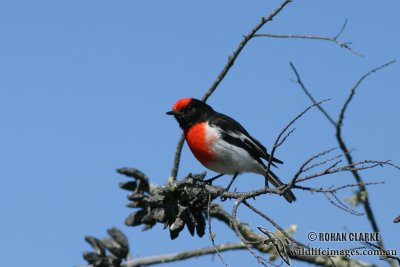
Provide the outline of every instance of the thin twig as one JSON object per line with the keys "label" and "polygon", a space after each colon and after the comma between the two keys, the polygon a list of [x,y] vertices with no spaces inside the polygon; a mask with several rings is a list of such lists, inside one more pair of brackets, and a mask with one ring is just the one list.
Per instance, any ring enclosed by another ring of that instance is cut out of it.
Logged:
{"label": "thin twig", "polygon": [[[365,214],[366,213],[361,213],[354,210],[347,206],[341,201],[338,198],[334,193],[324,193],[324,195],[328,200],[331,204],[340,209],[353,215],[357,216],[361,216]],[[330,197],[332,196],[336,201],[336,202]]]}
{"label": "thin twig", "polygon": [[343,24],[341,29],[340,30],[334,38],[335,40],[339,38],[340,36],[344,31],[347,25],[347,19],[346,18],[344,24]]}
{"label": "thin twig", "polygon": [[[336,193],[344,189],[358,187],[360,186],[357,184],[349,184],[336,187],[322,188],[317,188],[302,186],[301,186],[297,184],[292,187],[293,188],[309,191],[311,192],[324,193]],[[375,185],[380,185],[386,183],[382,181],[380,182],[369,182],[364,185],[368,186]]]}
{"label": "thin twig", "polygon": [[[301,178],[297,179],[297,182],[301,182],[318,177],[319,177],[340,172],[350,171],[351,172],[357,172],[363,170],[374,168],[378,166],[386,165],[389,162],[385,161],[364,160],[364,161],[359,162],[355,162],[351,164],[345,165],[346,166],[334,167],[337,165],[336,163],[332,165],[326,169],[320,172],[305,176]],[[359,184],[358,180],[356,184]],[[368,164],[370,165],[365,165]]]}
{"label": "thin twig", "polygon": [[[285,132],[299,119],[312,108],[315,106],[318,106],[325,102],[330,100],[331,99],[326,99],[316,103],[315,103],[309,106],[303,111],[293,119],[285,126],[276,139],[272,149],[271,152],[269,160],[267,165],[266,172],[267,173],[268,173],[272,164],[272,160],[274,157],[274,156],[276,149],[284,142],[280,142],[280,140]],[[292,131],[290,131],[288,135],[285,136],[284,140],[289,136]]]}
{"label": "thin twig", "polygon": [[[299,73],[292,62],[290,62],[290,65],[295,74],[297,81],[296,79],[296,83],[298,83],[306,95],[308,96],[312,103],[317,104],[317,102],[316,100],[311,94],[304,84],[301,78]],[[333,119],[327,112],[326,110],[319,105],[317,105],[318,109],[322,112],[331,124],[335,126],[336,124],[336,123]]]}
{"label": "thin twig", "polygon": [[207,212],[208,226],[209,232],[209,236],[211,240],[213,246],[217,255],[221,261],[224,265],[224,266],[228,267],[228,265],[224,259],[223,258],[218,249],[218,248],[215,243],[215,236],[213,232],[212,233],[211,219],[210,215],[211,199],[211,194],[209,194],[208,197]]}
{"label": "thin twig", "polygon": [[297,128],[294,128],[290,130],[282,139],[277,145],[277,147],[281,146],[286,140],[296,129]]}
{"label": "thin twig", "polygon": [[381,65],[369,71],[360,78],[352,88],[351,87],[350,93],[343,106],[340,112],[339,117],[336,124],[338,126],[336,127],[341,127],[343,123],[344,115],[345,112],[348,106],[352,100],[354,96],[356,90],[362,82],[365,79],[372,74],[396,62],[393,60],[389,62]]}
{"label": "thin twig", "polygon": [[326,150],[317,154],[313,156],[303,163],[297,172],[296,172],[291,181],[289,184],[289,187],[293,187],[300,175],[310,169],[311,169],[312,166],[306,169],[305,168],[307,165],[315,159],[316,159],[324,155],[328,154],[336,149],[337,148],[333,148]]}
{"label": "thin twig", "polygon": [[[343,154],[338,154],[340,155],[337,155],[333,157],[332,157],[320,162],[318,162],[304,169],[303,172],[307,172],[312,169],[316,168],[316,167],[324,165],[329,162],[331,162],[340,158],[344,156]],[[336,162],[341,162],[341,160],[340,160]]]}
{"label": "thin twig", "polygon": [[358,56],[362,57],[364,56],[354,50],[350,47],[351,42],[343,42],[338,40],[338,39],[343,32],[347,24],[347,18],[336,36],[332,37],[321,36],[311,35],[303,35],[289,34],[285,35],[281,34],[255,34],[254,37],[263,37],[280,38],[301,39],[317,40],[328,41],[332,42],[338,45],[342,48],[344,48],[348,50],[352,53]]}
{"label": "thin twig", "polygon": [[344,48],[348,50],[352,53],[358,56],[363,57],[363,55],[359,53],[354,50],[350,47],[351,42],[344,42],[337,40],[332,37],[327,37],[311,35],[297,35],[289,34],[291,35],[273,34],[256,34],[255,37],[262,37],[281,38],[301,39],[317,40],[328,41],[330,41],[338,45],[342,48]]}

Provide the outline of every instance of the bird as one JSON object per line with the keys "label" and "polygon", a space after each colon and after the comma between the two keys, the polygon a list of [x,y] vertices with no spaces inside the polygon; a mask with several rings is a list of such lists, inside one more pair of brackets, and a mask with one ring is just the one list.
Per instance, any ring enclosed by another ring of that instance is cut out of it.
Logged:
{"label": "bird", "polygon": [[[285,185],[271,170],[267,170],[267,165],[263,161],[267,161],[271,160],[271,165],[277,167],[274,163],[283,165],[283,161],[269,155],[266,149],[258,140],[251,136],[245,128],[238,122],[232,118],[216,111],[208,104],[195,98],[187,97],[176,101],[171,110],[165,114],[174,116],[183,132],[186,141],[195,158],[206,168],[220,174],[215,177],[208,180],[212,180],[226,174],[234,176],[227,188],[228,191],[230,186],[238,175],[244,173],[255,173],[265,176],[266,187],[270,181],[275,188],[280,188]],[[291,190],[287,190],[283,195],[286,200],[291,203],[297,199]]]}

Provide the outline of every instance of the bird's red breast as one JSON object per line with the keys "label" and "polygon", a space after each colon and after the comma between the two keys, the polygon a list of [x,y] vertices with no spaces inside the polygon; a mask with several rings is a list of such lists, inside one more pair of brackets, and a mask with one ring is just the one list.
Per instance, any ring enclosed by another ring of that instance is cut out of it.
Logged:
{"label": "bird's red breast", "polygon": [[212,144],[214,140],[207,135],[207,125],[206,121],[201,123],[198,123],[194,125],[187,130],[184,131],[185,138],[192,152],[197,159],[206,167],[216,159],[216,155],[212,150]]}

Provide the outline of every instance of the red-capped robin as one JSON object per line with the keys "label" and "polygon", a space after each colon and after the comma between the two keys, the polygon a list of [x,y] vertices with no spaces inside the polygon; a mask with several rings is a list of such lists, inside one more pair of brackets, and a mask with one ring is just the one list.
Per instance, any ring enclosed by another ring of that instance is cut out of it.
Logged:
{"label": "red-capped robin", "polygon": [[[229,187],[238,174],[246,172],[261,174],[276,187],[279,188],[285,184],[270,170],[266,173],[267,166],[261,159],[269,161],[270,157],[266,149],[260,142],[250,135],[242,125],[230,117],[221,113],[214,111],[213,108],[204,102],[193,98],[184,98],[177,101],[173,106],[172,110],[166,113],[175,117],[183,131],[187,144],[198,161],[207,168],[220,174],[214,178],[227,174],[234,175]],[[283,195],[289,203],[297,200],[292,191],[288,191]],[[276,158],[272,158],[272,162],[282,164],[283,162]]]}

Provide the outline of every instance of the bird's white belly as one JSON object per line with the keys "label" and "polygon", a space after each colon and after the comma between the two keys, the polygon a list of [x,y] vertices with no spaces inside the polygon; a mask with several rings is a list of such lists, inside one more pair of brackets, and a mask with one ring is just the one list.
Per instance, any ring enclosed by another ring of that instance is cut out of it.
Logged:
{"label": "bird's white belly", "polygon": [[251,156],[247,151],[241,148],[231,144],[220,138],[212,142],[212,149],[216,156],[216,160],[211,164],[210,163],[207,167],[212,170],[219,173],[230,174],[248,172],[258,173],[263,175],[265,171],[262,165],[254,159]]}

